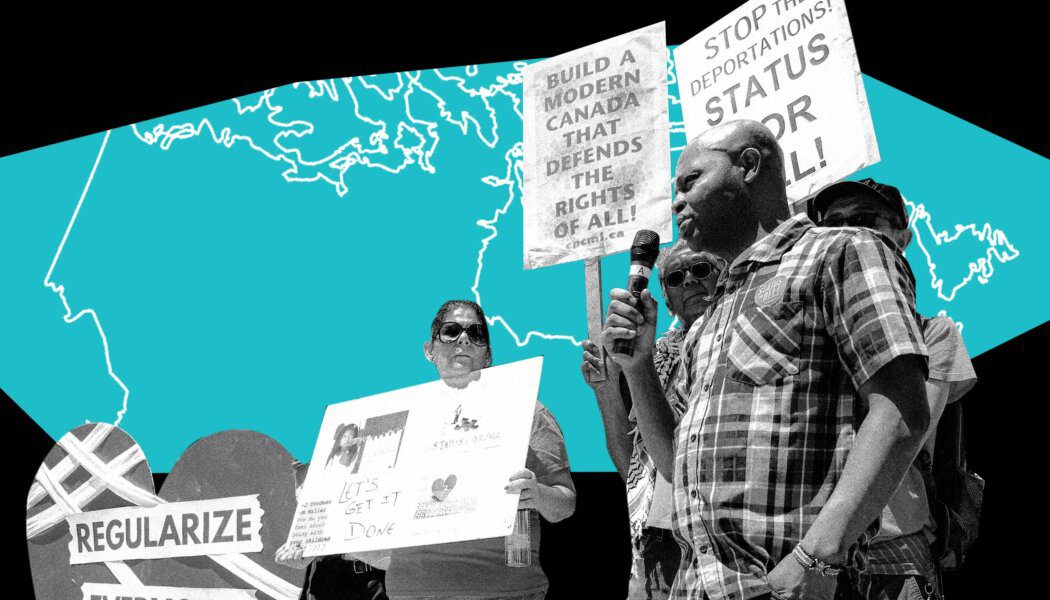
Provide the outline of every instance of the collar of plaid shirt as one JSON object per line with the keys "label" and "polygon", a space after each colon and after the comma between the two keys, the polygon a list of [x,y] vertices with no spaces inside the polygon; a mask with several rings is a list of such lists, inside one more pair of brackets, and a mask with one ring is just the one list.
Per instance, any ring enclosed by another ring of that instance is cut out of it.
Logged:
{"label": "collar of plaid shirt", "polygon": [[751,263],[766,263],[778,261],[786,251],[790,249],[803,234],[811,228],[815,226],[805,213],[800,213],[779,224],[774,230],[756,242],[737,257],[727,271],[733,275],[739,275],[746,271]]}
{"label": "collar of plaid shirt", "polygon": [[672,597],[716,600],[746,598],[770,593],[765,574],[793,550],[835,488],[862,416],[854,390],[895,355],[926,353],[914,312],[914,284],[904,260],[879,237],[864,231],[818,228],[804,215],[795,215],[741,254],[719,280],[716,301],[685,339],[677,390],[689,406],[676,432],[674,534],[686,547]]}

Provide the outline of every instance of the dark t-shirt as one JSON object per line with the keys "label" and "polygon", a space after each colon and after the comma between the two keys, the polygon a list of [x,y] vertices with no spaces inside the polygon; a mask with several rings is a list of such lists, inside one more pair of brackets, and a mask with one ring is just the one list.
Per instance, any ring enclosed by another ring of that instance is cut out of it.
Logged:
{"label": "dark t-shirt", "polygon": [[299,600],[386,600],[383,586],[384,574],[383,570],[363,568],[363,563],[345,559],[340,555],[317,557],[307,568],[302,591]]}
{"label": "dark t-shirt", "polygon": [[[530,513],[531,565],[527,567],[510,567],[506,565],[505,538],[501,537],[393,550],[390,566],[386,576],[387,593],[392,599],[405,597],[466,595],[481,597],[540,591],[547,587],[547,579],[539,564],[540,518],[534,509]],[[525,467],[535,474],[538,482],[549,486],[557,481],[555,476],[568,471],[568,458],[562,434],[552,414],[537,401]]]}

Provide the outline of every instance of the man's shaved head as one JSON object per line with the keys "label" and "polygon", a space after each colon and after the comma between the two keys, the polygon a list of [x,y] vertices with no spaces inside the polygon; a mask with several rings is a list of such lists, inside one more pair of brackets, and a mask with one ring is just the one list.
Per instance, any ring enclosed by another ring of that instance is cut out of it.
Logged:
{"label": "man's shaved head", "polygon": [[708,148],[721,148],[735,155],[750,147],[759,150],[765,160],[772,161],[771,171],[780,170],[780,175],[783,176],[783,153],[775,137],[769,129],[758,121],[746,120],[736,120],[723,123],[705,131],[694,138],[690,145],[697,145]]}
{"label": "man's shaved head", "polygon": [[678,217],[680,235],[695,251],[706,250],[730,260],[756,240],[760,231],[767,233],[790,216],[786,193],[783,154],[772,132],[758,121],[738,120],[722,124],[706,131],[692,140],[680,156],[675,176],[676,197],[673,207]]}

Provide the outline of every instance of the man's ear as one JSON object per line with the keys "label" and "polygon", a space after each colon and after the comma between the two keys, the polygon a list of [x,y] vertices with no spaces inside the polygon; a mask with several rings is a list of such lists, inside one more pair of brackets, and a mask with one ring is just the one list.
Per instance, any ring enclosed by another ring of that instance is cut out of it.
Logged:
{"label": "man's ear", "polygon": [[756,148],[744,148],[740,155],[739,164],[744,170],[744,179],[745,183],[752,183],[758,176],[762,167],[762,155]]}
{"label": "man's ear", "polygon": [[902,253],[907,247],[913,239],[913,232],[910,228],[906,228],[898,233],[898,242],[900,249]]}
{"label": "man's ear", "polygon": [[433,353],[433,341],[428,341],[424,343],[423,347],[425,358],[426,356],[427,360],[433,363],[434,362]]}
{"label": "man's ear", "polygon": [[492,357],[491,348],[489,348],[486,353],[485,368],[491,367],[492,363]]}

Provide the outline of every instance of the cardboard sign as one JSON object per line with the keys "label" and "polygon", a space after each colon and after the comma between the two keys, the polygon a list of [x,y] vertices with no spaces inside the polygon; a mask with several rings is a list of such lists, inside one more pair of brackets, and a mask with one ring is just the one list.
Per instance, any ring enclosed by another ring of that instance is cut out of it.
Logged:
{"label": "cardboard sign", "polygon": [[478,380],[459,390],[438,381],[329,406],[326,411],[288,540],[301,544],[307,557],[505,536],[511,532],[518,501],[517,495],[507,494],[504,488],[510,476],[525,465],[543,358],[536,358],[481,370]]}
{"label": "cardboard sign", "polygon": [[154,586],[111,584],[85,583],[82,588],[83,600],[239,600],[253,600],[257,599],[256,590],[249,590],[214,588],[181,588]]}
{"label": "cardboard sign", "polygon": [[880,159],[845,5],[841,0],[751,0],[674,50],[682,110],[687,134],[690,140],[709,128],[731,120],[748,119],[761,121],[776,135],[784,153],[789,198],[796,202]]}
{"label": "cardboard sign", "polygon": [[225,589],[231,588],[256,590],[259,599],[294,600],[299,599],[304,571],[275,562],[275,553],[284,541],[295,510],[295,474],[292,456],[280,443],[260,433],[247,430],[228,430],[202,438],[185,450],[171,470],[159,492],[160,498],[166,503],[191,504],[244,496],[257,497],[260,508],[258,538],[261,542],[260,551],[231,554],[210,554],[206,556],[184,556],[142,561],[142,565],[148,568],[141,580],[148,586]]}
{"label": "cardboard sign", "polygon": [[143,451],[127,433],[112,425],[93,423],[79,426],[61,437],[39,467],[27,498],[26,525],[29,559],[33,579],[34,593],[37,598],[78,598],[82,585],[91,582],[116,582],[132,585],[142,583],[129,565],[119,562],[72,565],[70,559],[70,530],[66,523],[66,517],[82,512],[135,506],[140,501],[154,496],[153,478]]}
{"label": "cardboard sign", "polygon": [[135,600],[145,598],[164,598],[172,600],[244,600],[248,598],[294,600],[299,597],[303,571],[275,563],[274,554],[284,540],[295,508],[293,457],[276,441],[252,431],[225,431],[203,438],[187,449],[169,474],[159,496],[154,493],[152,477],[141,449],[123,430],[107,424],[86,424],[64,435],[43,461],[27,498],[26,528],[36,596],[40,598],[89,598],[93,600]]}
{"label": "cardboard sign", "polygon": [[671,237],[669,142],[665,30],[663,22],[527,66],[524,71],[524,267],[529,269],[611,254],[629,249],[637,229],[651,229],[667,240]]}

